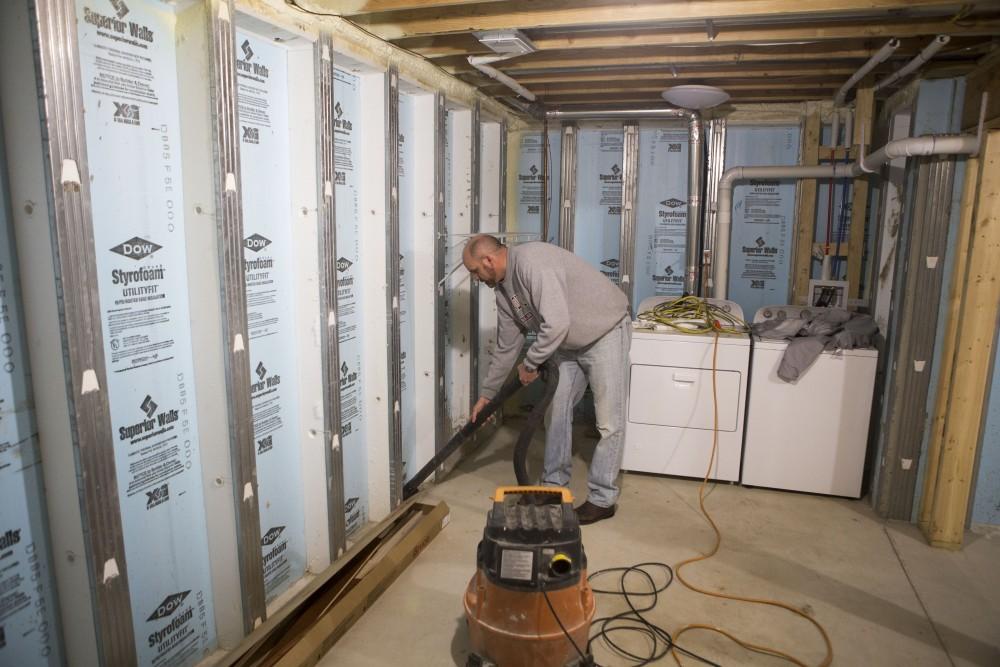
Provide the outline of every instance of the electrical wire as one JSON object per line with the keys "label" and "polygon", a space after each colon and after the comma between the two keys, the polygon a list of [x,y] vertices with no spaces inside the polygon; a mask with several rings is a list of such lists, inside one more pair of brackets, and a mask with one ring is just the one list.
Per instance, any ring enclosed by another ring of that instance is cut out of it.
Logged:
{"label": "electrical wire", "polygon": [[540,589],[551,613],[560,628],[579,656],[583,665],[593,665],[597,667],[579,647],[562,622],[555,610],[545,589],[544,584],[540,584]]}
{"label": "electrical wire", "polygon": [[[660,593],[664,592],[674,581],[674,573],[668,564],[657,562],[647,562],[627,567],[609,568],[592,573],[587,580],[592,582],[597,578],[608,574],[621,573],[618,590],[592,588],[595,594],[615,595],[623,597],[629,609],[618,614],[592,620],[592,627],[598,628],[588,641],[587,648],[589,653],[594,642],[600,640],[616,654],[638,665],[647,665],[662,659],[673,649],[709,665],[721,667],[712,661],[675,644],[674,639],[667,630],[654,624],[642,615],[657,606]],[[624,648],[611,637],[626,633],[637,634],[649,641],[650,649],[647,655],[636,654]],[[630,574],[640,575],[648,585],[648,590],[629,590],[626,582]],[[666,573],[665,582],[659,586],[649,568],[660,568]],[[652,601],[643,606],[637,605],[633,599],[637,597],[652,597]]]}
{"label": "electrical wire", "polygon": [[637,316],[638,320],[668,327],[678,333],[697,335],[715,332],[725,334],[741,334],[749,331],[749,327],[745,321],[722,308],[703,299],[691,295],[658,304],[650,310],[641,313]]}
{"label": "electrical wire", "polygon": [[[734,595],[706,589],[691,583],[683,578],[682,569],[688,565],[709,559],[717,553],[721,546],[722,534],[704,505],[704,493],[718,449],[719,418],[718,414],[719,410],[717,388],[717,361],[719,334],[715,333],[712,362],[712,387],[714,418],[713,443],[708,467],[699,488],[699,505],[701,513],[713,530],[715,539],[713,547],[706,553],[683,561],[677,564],[674,569],[677,579],[690,590],[712,597],[769,606],[784,609],[801,617],[813,625],[821,635],[826,649],[826,654],[818,667],[828,667],[833,662],[833,647],[825,628],[809,615],[787,603],[775,600]],[[780,658],[800,667],[809,667],[805,662],[792,655],[768,646],[750,643],[716,626],[701,624],[688,624],[679,629],[673,636],[678,640],[683,634],[692,630],[704,630],[720,634],[749,651]],[[683,667],[676,650],[671,650],[672,656],[679,667]]]}

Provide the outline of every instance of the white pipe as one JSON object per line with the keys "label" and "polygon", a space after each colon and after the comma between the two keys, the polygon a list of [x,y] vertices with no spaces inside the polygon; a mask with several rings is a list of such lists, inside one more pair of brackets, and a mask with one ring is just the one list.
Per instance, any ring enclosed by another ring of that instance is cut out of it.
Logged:
{"label": "white pipe", "polygon": [[653,117],[694,118],[700,118],[699,112],[677,108],[651,108],[649,109],[612,109],[578,110],[571,111],[551,110],[546,112],[546,116],[550,119],[559,120],[585,120],[608,119],[636,119]]}
{"label": "white pipe", "polygon": [[899,39],[894,38],[890,40],[863,65],[859,68],[837,92],[834,98],[834,107],[840,107],[844,105],[847,95],[856,84],[874,68],[889,58],[900,45]]}
{"label": "white pipe", "polygon": [[912,73],[929,60],[950,41],[949,35],[939,35],[912,60],[894,73],[883,79],[875,84],[874,90],[878,91],[890,85]]}
{"label": "white pipe", "polygon": [[892,141],[868,157],[863,155],[863,146],[858,148],[862,153],[857,162],[849,164],[832,164],[812,166],[754,166],[729,168],[721,177],[718,188],[718,204],[713,286],[713,297],[727,299],[729,258],[732,218],[732,198],[735,181],[758,178],[811,179],[852,179],[877,170],[884,164],[895,158],[913,156],[940,155],[977,155],[981,145],[987,98],[984,93],[981,104],[978,135],[912,137]]}
{"label": "white pipe", "polygon": [[495,68],[488,64],[494,62],[505,59],[501,57],[485,56],[469,56],[468,59],[469,64],[487,76],[505,85],[522,97],[531,101],[535,101],[537,96],[520,84],[514,79]]}

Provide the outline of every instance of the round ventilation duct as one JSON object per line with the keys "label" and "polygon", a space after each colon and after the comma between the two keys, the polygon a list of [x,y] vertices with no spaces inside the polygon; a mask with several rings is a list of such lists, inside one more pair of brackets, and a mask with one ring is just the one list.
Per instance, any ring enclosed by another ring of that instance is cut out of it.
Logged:
{"label": "round ventilation duct", "polygon": [[662,97],[667,101],[676,106],[687,109],[698,110],[714,107],[727,101],[730,96],[723,90],[714,86],[698,85],[682,85],[669,88],[662,92]]}

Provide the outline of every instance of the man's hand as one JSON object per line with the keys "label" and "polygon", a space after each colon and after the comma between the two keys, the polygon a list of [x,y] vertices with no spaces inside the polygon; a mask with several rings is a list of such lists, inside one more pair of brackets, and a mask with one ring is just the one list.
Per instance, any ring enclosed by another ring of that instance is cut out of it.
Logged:
{"label": "man's hand", "polygon": [[[490,403],[490,399],[484,397],[480,397],[472,409],[470,420],[472,423],[476,423],[478,419],[479,413]],[[491,420],[494,418],[491,414]]]}
{"label": "man's hand", "polygon": [[518,365],[518,375],[522,385],[528,385],[537,379],[539,374],[537,369],[532,371],[528,370],[522,361],[522,363]]}

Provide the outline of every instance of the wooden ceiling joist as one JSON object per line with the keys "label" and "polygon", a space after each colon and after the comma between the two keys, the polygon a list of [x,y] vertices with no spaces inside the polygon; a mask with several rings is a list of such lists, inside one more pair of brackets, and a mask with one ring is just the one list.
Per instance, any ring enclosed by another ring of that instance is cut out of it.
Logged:
{"label": "wooden ceiling joist", "polygon": [[[539,51],[606,49],[641,46],[673,46],[677,47],[816,42],[845,40],[929,37],[939,34],[958,36],[987,36],[1000,35],[1000,17],[992,16],[988,18],[974,19],[960,25],[936,18],[911,21],[847,22],[761,26],[733,25],[715,25],[716,33],[710,40],[703,26],[684,29],[623,29],[592,31],[547,32],[535,35],[528,31],[528,36]],[[489,54],[490,50],[468,33],[396,40],[395,44],[431,59],[453,56]]]}
{"label": "wooden ceiling joist", "polygon": [[[780,13],[789,17],[806,18],[838,14],[854,17],[879,19],[898,14],[905,15],[924,9],[943,11],[958,10],[963,3],[938,0],[825,0],[821,2],[803,2],[799,0],[701,0],[632,2],[626,4],[604,0],[539,0],[532,2],[462,2],[445,6],[435,2],[417,9],[359,14],[352,10],[352,20],[378,36],[390,40],[414,36],[491,30],[640,24],[655,22],[720,20],[732,18],[749,19],[754,16],[771,16]],[[341,0],[298,0],[299,4],[318,11],[334,13],[352,4]]]}

